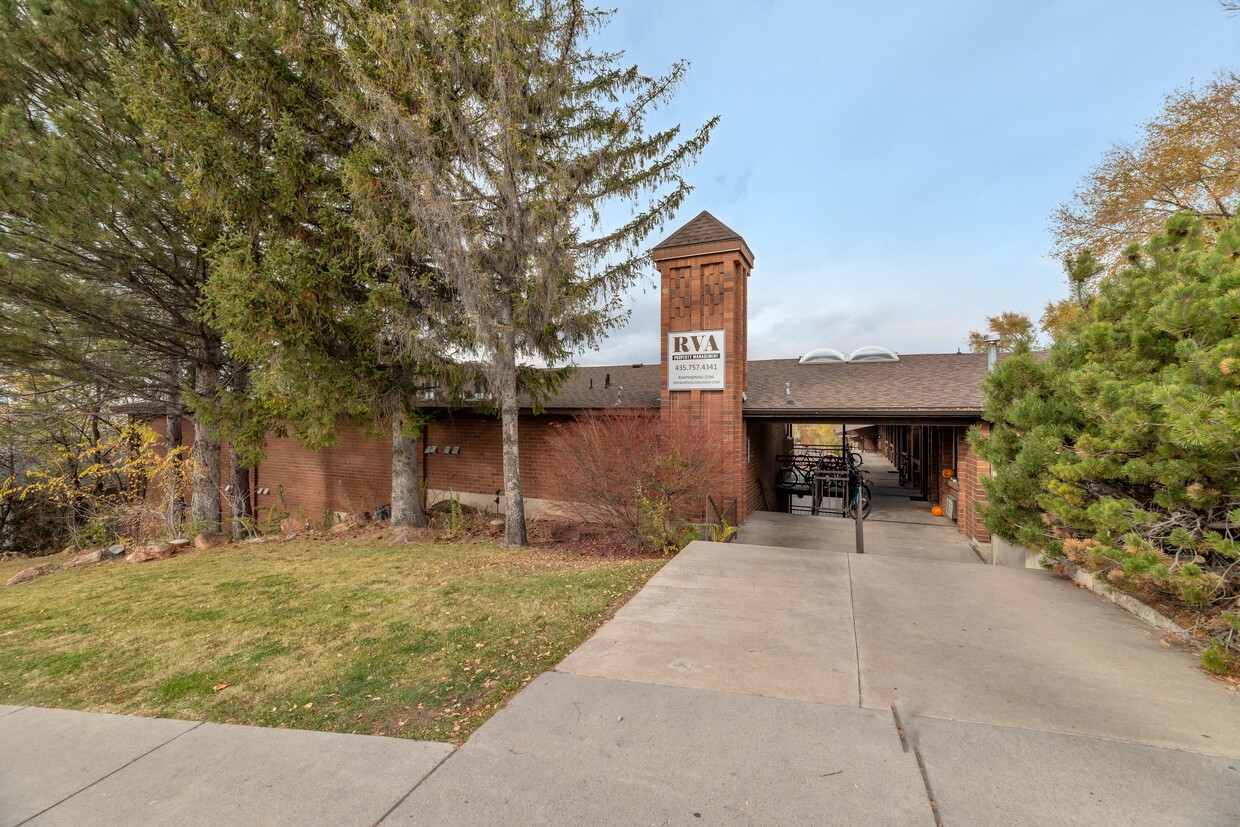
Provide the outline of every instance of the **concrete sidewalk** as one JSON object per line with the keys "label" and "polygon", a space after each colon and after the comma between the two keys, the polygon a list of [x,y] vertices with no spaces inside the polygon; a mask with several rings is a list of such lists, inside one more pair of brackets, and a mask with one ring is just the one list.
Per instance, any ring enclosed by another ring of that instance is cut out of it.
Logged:
{"label": "concrete sidewalk", "polygon": [[694,543],[673,560],[603,628],[551,672],[539,677],[460,748],[395,740],[0,707],[0,825],[29,824],[402,824],[936,824],[1067,824],[1232,825],[1240,823],[1240,697],[1196,670],[1192,654],[1165,646],[1139,620],[1049,574],[935,560],[734,544]]}

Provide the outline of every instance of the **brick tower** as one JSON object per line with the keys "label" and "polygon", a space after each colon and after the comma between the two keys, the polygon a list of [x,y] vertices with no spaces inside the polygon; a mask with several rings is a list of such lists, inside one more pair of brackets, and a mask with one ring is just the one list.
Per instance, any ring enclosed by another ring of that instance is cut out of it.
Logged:
{"label": "brick tower", "polygon": [[[746,438],[742,407],[747,365],[747,282],[755,258],[743,238],[705,210],[652,250],[661,278],[661,417],[715,424],[721,429],[728,448],[727,483],[719,506],[726,510],[735,497],[740,521],[746,516]],[[692,441],[692,433],[683,436]]]}

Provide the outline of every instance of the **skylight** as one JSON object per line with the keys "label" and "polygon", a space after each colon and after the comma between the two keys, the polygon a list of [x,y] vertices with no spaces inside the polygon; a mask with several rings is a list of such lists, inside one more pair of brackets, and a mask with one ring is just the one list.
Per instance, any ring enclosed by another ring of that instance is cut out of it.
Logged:
{"label": "skylight", "polygon": [[832,364],[855,363],[888,362],[899,362],[898,354],[887,348],[879,346],[866,346],[853,351],[849,356],[834,348],[820,348],[809,351],[799,359],[799,364]]}
{"label": "skylight", "polygon": [[808,352],[800,358],[799,363],[804,364],[833,363],[844,363],[849,361],[849,357],[842,352],[832,348],[818,348]]}
{"label": "skylight", "polygon": [[879,346],[866,346],[853,351],[847,359],[851,362],[895,362],[899,361],[898,355],[890,349]]}

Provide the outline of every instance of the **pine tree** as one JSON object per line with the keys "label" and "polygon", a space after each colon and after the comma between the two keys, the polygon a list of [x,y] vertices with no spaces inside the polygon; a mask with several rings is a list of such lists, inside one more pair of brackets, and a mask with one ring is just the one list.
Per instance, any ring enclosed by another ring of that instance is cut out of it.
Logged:
{"label": "pine tree", "polygon": [[[460,313],[501,417],[506,511],[505,545],[517,546],[527,541],[517,439],[522,378],[529,380],[528,403],[536,406],[549,390],[529,363],[561,364],[623,318],[621,294],[649,263],[640,244],[677,209],[690,188],[680,174],[705,147],[714,119],[682,141],[678,127],[647,133],[645,119],[672,96],[687,67],[677,63],[666,76],[652,78],[620,63],[621,55],[590,52],[586,40],[608,17],[576,0],[478,2],[474,0],[405,1],[379,7],[353,4],[352,28],[370,48],[364,53],[351,53],[352,86],[359,90],[354,117],[375,144],[374,163],[352,165],[350,182],[364,234],[384,258],[426,257],[448,286],[453,307],[439,307],[439,314]],[[632,218],[616,228],[603,228],[603,207],[615,202],[632,207]],[[401,288],[416,296],[421,286],[405,280]]]}
{"label": "pine tree", "polygon": [[[208,272],[205,250],[211,230],[191,227],[179,209],[182,191],[114,88],[114,71],[152,43],[175,51],[175,36],[157,3],[140,0],[107,1],[6,0],[0,4],[0,172],[0,297],[5,318],[0,361],[73,379],[88,376],[130,396],[162,399],[166,404],[170,434],[177,434],[183,408],[181,392],[188,371],[197,389],[198,406],[214,406],[232,368],[217,333],[198,313],[199,292]],[[220,517],[219,439],[208,425],[195,430],[192,518],[206,529],[218,529]]]}
{"label": "pine tree", "polygon": [[208,318],[223,329],[229,348],[255,364],[249,395],[223,411],[223,425],[243,454],[254,461],[261,456],[266,434],[292,425],[300,442],[316,450],[335,441],[341,417],[353,416],[390,433],[393,444],[392,525],[423,525],[426,521],[419,485],[420,454],[413,443],[424,417],[417,411],[416,392],[444,370],[442,326],[422,325],[423,346],[394,348],[391,316],[418,311],[399,294],[395,271],[410,279],[428,279],[425,263],[412,255],[378,268],[352,227],[352,207],[340,177],[348,156],[360,150],[360,134],[335,98],[352,94],[342,76],[343,52],[355,44],[334,3],[183,0],[170,6],[172,19],[185,45],[177,52],[161,47],[146,48],[131,65],[124,85],[136,115],[171,159],[170,168],[189,194],[188,210],[198,224],[222,228],[210,251],[212,274],[205,292]]}
{"label": "pine tree", "polygon": [[994,425],[993,434],[975,441],[996,472],[986,483],[991,502],[984,516],[993,533],[1057,555],[1064,553],[1111,574],[1113,581],[1150,583],[1190,605],[1219,607],[1240,594],[1240,463],[1237,452],[1240,429],[1240,221],[1230,221],[1216,234],[1198,217],[1182,213],[1168,221],[1165,232],[1129,252],[1127,266],[1098,283],[1095,294],[1080,289],[1098,274],[1095,260],[1076,258],[1070,278],[1081,300],[1079,311],[1055,340],[1047,361],[1023,352],[1003,361],[988,381],[986,416]]}

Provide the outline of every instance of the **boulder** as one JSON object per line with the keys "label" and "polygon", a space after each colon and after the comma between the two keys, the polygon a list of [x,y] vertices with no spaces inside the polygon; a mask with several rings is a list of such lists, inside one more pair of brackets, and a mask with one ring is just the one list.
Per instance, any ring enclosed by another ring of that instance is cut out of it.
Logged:
{"label": "boulder", "polygon": [[310,526],[309,522],[306,518],[299,515],[291,515],[280,522],[280,527],[283,534],[287,535],[296,534],[308,530]]}
{"label": "boulder", "polygon": [[225,534],[218,532],[204,532],[196,536],[194,540],[194,547],[203,551],[222,546],[228,544],[230,538]]}
{"label": "boulder", "polygon": [[187,538],[178,538],[167,541],[173,547],[174,553],[178,553],[190,546],[192,541]]}
{"label": "boulder", "polygon": [[170,558],[174,554],[173,547],[167,543],[154,543],[137,547],[135,550],[126,557],[126,561],[130,563],[139,563]]}
{"label": "boulder", "polygon": [[64,556],[68,556],[77,555],[80,551],[79,547],[75,544],[71,544],[61,551],[60,554]]}
{"label": "boulder", "polygon": [[42,564],[25,569],[15,575],[7,581],[6,585],[10,586],[25,582],[32,580],[49,572],[52,568],[51,564]]}
{"label": "boulder", "polygon": [[103,558],[103,550],[96,550],[79,554],[66,564],[66,569],[71,569],[83,566],[99,563]]}
{"label": "boulder", "polygon": [[119,558],[125,556],[125,549],[123,545],[116,544],[103,549],[101,553],[103,559],[107,560]]}

